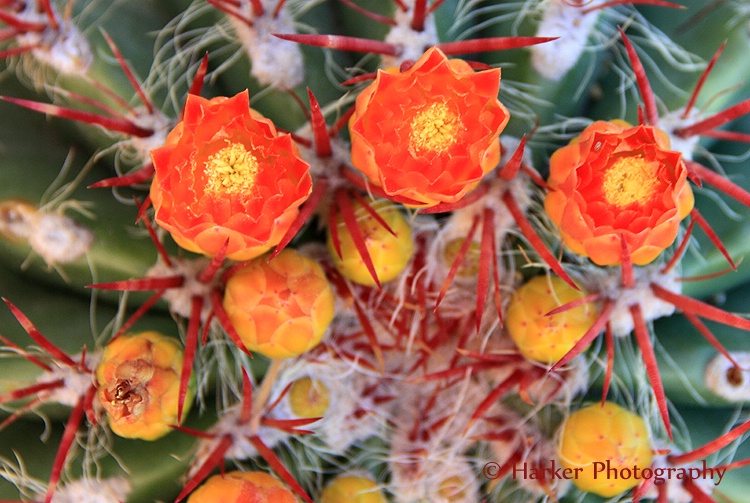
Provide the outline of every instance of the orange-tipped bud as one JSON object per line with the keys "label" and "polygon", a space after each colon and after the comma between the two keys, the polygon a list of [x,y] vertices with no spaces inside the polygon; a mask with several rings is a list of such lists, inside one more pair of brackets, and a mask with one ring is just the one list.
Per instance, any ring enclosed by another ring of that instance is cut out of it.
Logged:
{"label": "orange-tipped bud", "polygon": [[227,473],[212,476],[187,499],[188,503],[298,503],[299,501],[290,490],[279,481],[266,473],[257,471],[251,472],[232,471]]}
{"label": "orange-tipped bud", "polygon": [[386,503],[387,500],[375,482],[368,478],[355,475],[341,475],[333,480],[324,490],[319,499],[319,503]]}
{"label": "orange-tipped bud", "polygon": [[266,256],[256,259],[234,273],[227,282],[223,302],[223,306],[237,333],[247,348],[270,358],[287,358],[297,356],[311,349],[321,341],[334,315],[334,296],[333,291],[320,265],[315,261],[292,249],[286,249],[269,262]]}
{"label": "orange-tipped bud", "polygon": [[300,417],[309,418],[322,417],[328,409],[330,402],[330,393],[327,387],[320,381],[311,379],[310,377],[303,377],[293,382],[289,390],[288,399],[289,405],[294,415]]}
{"label": "orange-tipped bud", "polygon": [[598,314],[596,307],[590,302],[550,316],[547,313],[570,302],[582,298],[585,294],[574,289],[557,276],[537,276],[528,281],[515,292],[508,307],[506,322],[506,327],[510,336],[516,344],[520,352],[528,359],[547,364],[556,363],[574,346],[594,323]]}
{"label": "orange-tipped bud", "polygon": [[611,402],[606,402],[602,405],[597,403],[579,410],[570,415],[562,427],[558,449],[558,455],[563,466],[574,470],[573,483],[581,490],[594,493],[607,498],[617,495],[639,484],[643,480],[639,476],[652,462],[652,451],[648,430],[643,419],[635,414]]}
{"label": "orange-tipped bud", "polygon": [[[352,205],[358,227],[380,283],[384,283],[395,279],[404,269],[414,253],[414,247],[410,225],[396,204],[386,200],[380,200],[370,205],[393,232],[393,234],[368,212],[366,208],[355,200]],[[348,279],[356,283],[368,286],[375,286],[376,282],[369,271],[350,231],[344,222],[340,214],[337,220],[337,234],[340,241],[341,257],[337,253],[330,230],[327,241],[329,253],[337,270]]]}
{"label": "orange-tipped bud", "polygon": [[[96,376],[99,388],[98,399],[107,413],[109,424],[113,432],[121,437],[155,440],[169,433],[172,425],[178,424],[179,379],[183,363],[183,350],[177,340],[157,332],[150,331],[142,333],[123,335],[115,339],[105,347],[101,362],[96,371]],[[194,392],[191,385],[186,400],[186,411],[190,404]]]}

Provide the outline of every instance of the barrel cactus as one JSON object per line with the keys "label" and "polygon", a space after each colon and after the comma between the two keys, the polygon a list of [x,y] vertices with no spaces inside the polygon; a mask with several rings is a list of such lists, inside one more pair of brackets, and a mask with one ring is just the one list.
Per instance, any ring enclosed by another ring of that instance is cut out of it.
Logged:
{"label": "barrel cactus", "polygon": [[750,366],[750,267],[743,260],[750,250],[750,88],[746,64],[750,45],[750,6],[747,1],[461,0],[77,0],[5,0],[0,2],[0,350],[0,500],[53,502],[260,501],[443,503],[558,501],[748,501]]}

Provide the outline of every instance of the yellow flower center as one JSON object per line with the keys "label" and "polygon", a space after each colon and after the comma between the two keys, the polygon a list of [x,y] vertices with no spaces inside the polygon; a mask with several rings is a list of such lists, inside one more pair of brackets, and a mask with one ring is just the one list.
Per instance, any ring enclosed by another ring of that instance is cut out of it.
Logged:
{"label": "yellow flower center", "polygon": [[634,203],[644,204],[653,198],[656,191],[657,178],[650,168],[649,164],[640,156],[619,158],[605,173],[602,187],[606,201],[611,204],[618,207],[624,207]]}
{"label": "yellow flower center", "polygon": [[427,151],[439,153],[447,149],[457,141],[457,136],[462,124],[458,117],[449,108],[445,103],[434,103],[415,115],[410,124],[410,151],[419,153]]}
{"label": "yellow flower center", "polygon": [[208,177],[206,190],[213,192],[234,194],[247,192],[255,186],[255,179],[258,173],[259,169],[257,160],[251,152],[247,151],[241,143],[231,143],[208,158],[204,171]]}

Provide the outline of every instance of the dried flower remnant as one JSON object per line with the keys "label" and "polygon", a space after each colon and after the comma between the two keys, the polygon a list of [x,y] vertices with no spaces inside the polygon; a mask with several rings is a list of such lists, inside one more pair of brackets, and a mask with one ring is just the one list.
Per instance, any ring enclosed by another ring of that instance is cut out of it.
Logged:
{"label": "dried flower remnant", "polygon": [[475,187],[484,175],[496,167],[500,157],[499,136],[509,119],[509,111],[497,99],[500,83],[500,69],[476,72],[463,60],[447,58],[440,49],[432,47],[409,68],[402,72],[395,68],[378,72],[376,80],[357,97],[355,111],[348,125],[352,140],[352,164],[390,197],[412,199],[416,206],[430,207],[440,203],[455,203]]}
{"label": "dried flower remnant", "polygon": [[687,181],[688,172],[679,152],[669,150],[669,139],[665,132],[647,125],[631,126],[622,121],[597,121],[589,126],[568,145],[557,150],[550,159],[549,191],[544,202],[546,212],[558,227],[564,243],[574,253],[588,257],[597,265],[615,265],[622,262],[623,239],[628,248],[633,264],[644,265],[651,262],[676,240],[680,221],[688,215],[693,207],[693,193]]}
{"label": "dried flower remnant", "polygon": [[[640,474],[650,465],[652,458],[652,450],[648,431],[644,419],[612,402],[587,406],[571,414],[563,425],[558,446],[558,454],[562,465],[573,470],[579,469],[572,482],[581,490],[594,493],[604,497],[612,497],[634,487],[642,480],[633,473],[636,466]],[[631,476],[625,477],[608,476],[600,470],[602,466],[611,468],[619,474],[621,469],[629,469]]]}
{"label": "dried flower remnant", "polygon": [[157,223],[170,232],[177,243],[185,249],[211,256],[217,254],[228,240],[227,259],[247,260],[257,257],[279,243],[298,213],[298,208],[309,196],[312,186],[308,163],[301,159],[289,134],[279,135],[273,123],[249,108],[249,94],[245,91],[231,98],[220,97],[208,100],[189,94],[185,107],[183,119],[168,136],[164,146],[151,152],[156,172],[150,193]]}
{"label": "dried flower remnant", "polygon": [[188,503],[250,503],[254,502],[295,503],[299,501],[290,490],[285,487],[280,481],[263,472],[249,472],[234,471],[212,476],[187,499]]}
{"label": "dried flower remnant", "polygon": [[[120,336],[105,347],[100,364],[96,371],[96,378],[99,386],[98,397],[100,403],[106,411],[110,427],[118,436],[148,440],[155,440],[169,433],[172,425],[178,424],[178,400],[181,370],[183,363],[183,352],[177,340],[156,332],[145,332]],[[191,401],[190,395],[187,400],[188,407]]]}
{"label": "dried flower remnant", "polygon": [[286,249],[270,261],[265,257],[260,257],[234,272],[227,281],[224,297],[223,306],[237,333],[250,352],[258,352],[270,358],[289,358],[310,350],[320,342],[334,316],[334,300],[333,291],[318,263],[295,250]]}
{"label": "dried flower remnant", "polygon": [[586,303],[560,313],[549,315],[551,311],[561,306],[584,298],[584,294],[574,289],[558,277],[536,276],[516,290],[508,307],[506,326],[509,334],[525,357],[542,363],[551,364],[559,360],[578,342],[594,323],[598,315],[598,311],[592,303]]}

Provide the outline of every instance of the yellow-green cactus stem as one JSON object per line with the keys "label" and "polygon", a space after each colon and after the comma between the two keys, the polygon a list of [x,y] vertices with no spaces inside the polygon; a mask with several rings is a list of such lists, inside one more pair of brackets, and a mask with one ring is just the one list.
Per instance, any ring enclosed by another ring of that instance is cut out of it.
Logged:
{"label": "yellow-green cactus stem", "polygon": [[351,474],[339,476],[329,483],[320,496],[318,503],[387,503],[387,499],[379,488],[377,483],[367,477]]}
{"label": "yellow-green cactus stem", "polygon": [[251,503],[255,502],[292,503],[298,503],[298,498],[278,480],[266,473],[257,471],[251,472],[232,471],[227,473],[212,476],[187,499],[188,503]]}
{"label": "yellow-green cactus stem", "polygon": [[643,470],[650,466],[653,457],[649,434],[644,420],[639,416],[611,402],[594,404],[572,413],[564,423],[559,437],[558,454],[562,467],[571,469],[573,484],[581,490],[597,494],[604,497],[611,497],[632,488],[641,483]]}
{"label": "yellow-green cactus stem", "polygon": [[288,358],[300,355],[316,346],[322,339],[334,316],[334,298],[333,291],[320,265],[310,258],[292,249],[286,249],[270,261],[267,256],[259,257],[234,273],[227,281],[223,303],[224,308],[236,331],[248,350],[262,354],[270,358]]}
{"label": "yellow-green cactus stem", "polygon": [[[171,426],[178,424],[178,404],[180,375],[183,362],[183,351],[179,342],[175,339],[153,331],[134,334],[125,334],[113,340],[104,349],[101,362],[96,371],[96,377],[99,388],[98,400],[106,412],[110,428],[119,436],[153,441],[172,431]],[[187,410],[195,393],[192,384],[185,402]]]}
{"label": "yellow-green cactus stem", "polygon": [[528,359],[547,364],[551,364],[560,360],[581,338],[596,320],[598,312],[594,304],[586,303],[553,315],[546,314],[557,308],[581,298],[586,294],[574,289],[557,276],[537,276],[528,281],[515,292],[508,307],[506,327],[510,336],[516,344],[520,352]]}
{"label": "yellow-green cactus stem", "polygon": [[[406,267],[414,252],[414,246],[410,224],[395,203],[385,200],[379,200],[369,205],[390,228],[392,233],[367,211],[365,207],[356,200],[351,204],[357,220],[357,225],[362,235],[376,274],[381,284],[395,279]],[[375,286],[376,284],[355,244],[354,239],[344,222],[340,214],[337,219],[337,234],[340,241],[341,257],[336,251],[331,233],[329,230],[327,242],[329,253],[336,269],[346,278],[356,283],[367,286]]]}
{"label": "yellow-green cactus stem", "polygon": [[322,417],[328,409],[330,404],[330,395],[329,391],[322,382],[313,379],[309,377],[303,377],[293,382],[289,390],[289,394],[288,399],[290,408],[296,416],[309,418]]}

